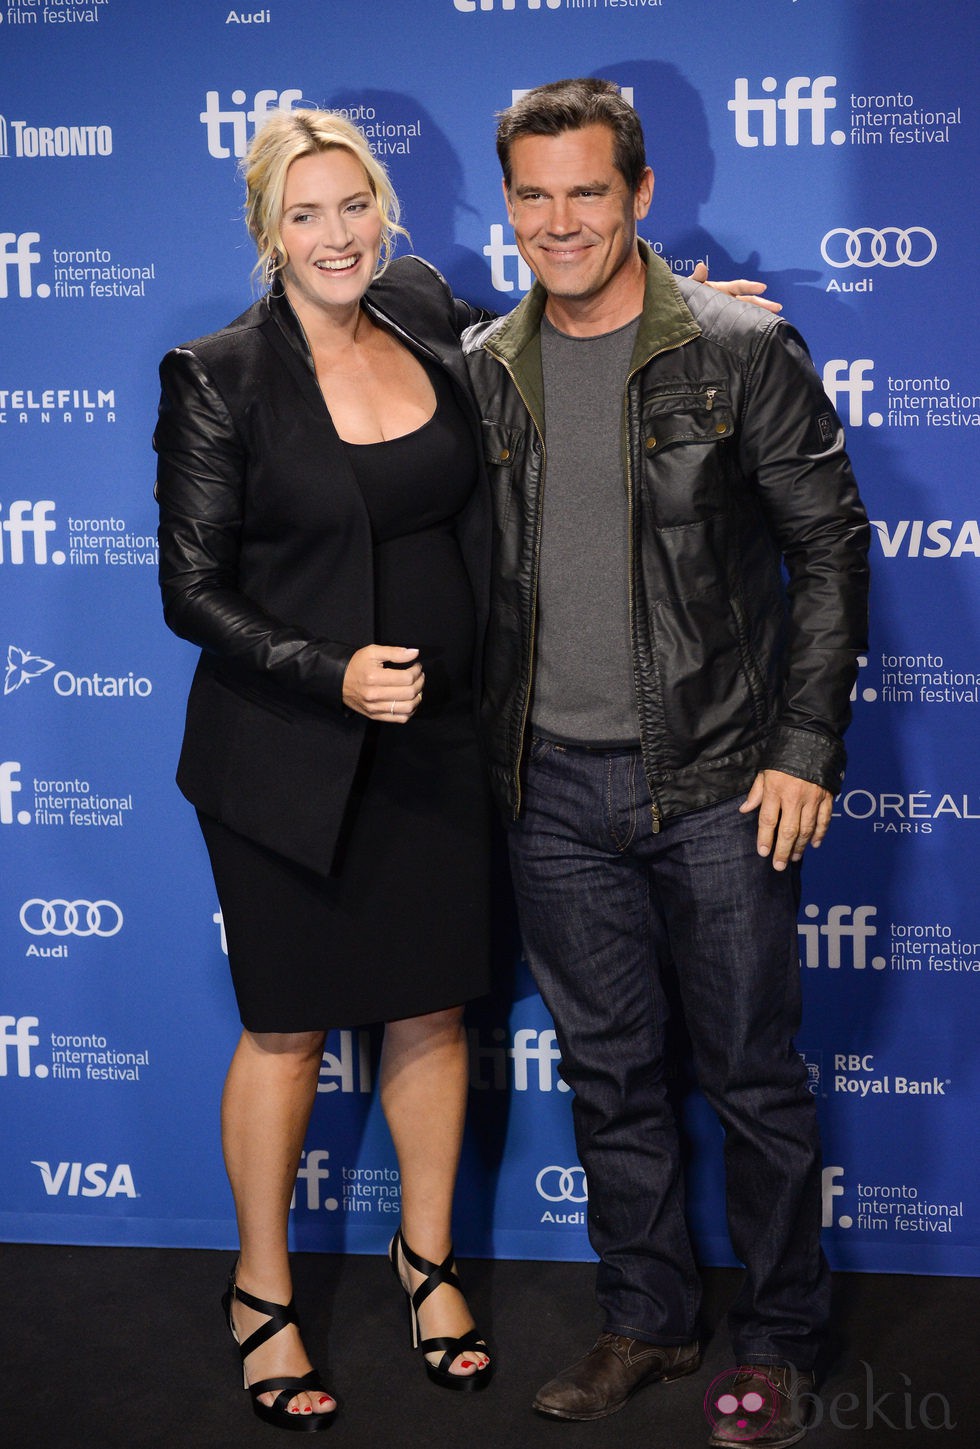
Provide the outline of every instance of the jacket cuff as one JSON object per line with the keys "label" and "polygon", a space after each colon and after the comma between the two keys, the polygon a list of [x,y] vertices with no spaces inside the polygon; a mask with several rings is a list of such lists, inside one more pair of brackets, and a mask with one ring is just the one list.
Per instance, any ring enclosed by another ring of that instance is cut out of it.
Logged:
{"label": "jacket cuff", "polygon": [[759,768],[778,770],[819,785],[835,796],[840,792],[844,777],[846,754],[843,744],[838,740],[811,730],[783,726],[779,726],[764,750]]}

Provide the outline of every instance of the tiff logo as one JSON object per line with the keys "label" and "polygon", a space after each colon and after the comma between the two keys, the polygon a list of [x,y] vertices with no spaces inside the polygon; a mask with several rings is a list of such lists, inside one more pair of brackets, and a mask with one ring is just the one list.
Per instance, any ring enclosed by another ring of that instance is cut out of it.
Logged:
{"label": "tiff logo", "polygon": [[[522,293],[529,290],[534,280],[533,273],[520,254],[516,243],[505,241],[503,224],[491,224],[489,244],[483,247],[483,253],[490,260],[492,286],[499,292],[510,293],[516,288]],[[516,276],[508,274],[507,260],[516,260]]]}
{"label": "tiff logo", "polygon": [[[808,921],[798,924],[798,934],[801,945],[801,966],[813,970],[825,964],[828,969],[836,970],[842,968],[845,942],[849,943],[847,954],[854,969],[863,971],[868,966],[867,943],[876,939],[877,933],[874,923],[877,912],[876,907],[869,905],[853,907],[842,904],[833,905],[828,908],[825,922],[817,924],[820,914],[819,906],[811,904],[806,906],[803,913]],[[870,963],[875,970],[883,969],[886,963],[883,957],[874,956]],[[826,943],[826,951],[822,950],[822,943]]]}
{"label": "tiff logo", "polygon": [[30,812],[25,810],[18,811],[15,818],[14,805],[15,796],[23,789],[18,777],[21,766],[19,761],[0,761],[0,825],[11,825],[16,820],[18,824],[28,824],[31,819]]}
{"label": "tiff logo", "polygon": [[[519,6],[519,0],[499,0],[499,9],[506,11],[525,7],[530,10],[539,10],[543,8],[554,10],[561,9],[566,0],[522,0]],[[454,8],[461,13],[471,13],[479,10],[485,12],[494,10],[497,6],[494,0],[454,0]],[[578,8],[573,3],[573,8]]]}
{"label": "tiff logo", "polygon": [[[287,88],[281,92],[269,89],[257,91],[250,109],[236,109],[246,106],[248,97],[244,90],[237,89],[231,92],[231,100],[235,109],[222,109],[219,92],[215,90],[206,92],[206,105],[199,118],[206,128],[208,149],[211,156],[217,159],[227,158],[233,154],[239,158],[244,157],[248,144],[248,124],[257,129],[268,114],[276,110],[290,110],[302,100],[302,91]],[[230,128],[230,147],[225,142],[225,127]]]}
{"label": "tiff logo", "polygon": [[[865,421],[863,395],[873,393],[874,383],[869,374],[874,370],[874,361],[865,357],[851,361],[844,359],[831,359],[825,364],[822,376],[823,386],[832,404],[849,426],[861,426]],[[867,423],[874,428],[882,425],[883,415],[879,412],[873,411],[867,414]],[[841,407],[842,396],[847,399],[846,418]]]}
{"label": "tiff logo", "polygon": [[[822,1171],[822,1226],[826,1228],[835,1226],[834,1204],[836,1199],[844,1196],[844,1185],[840,1180],[845,1174],[842,1166],[827,1166]],[[851,1215],[842,1214],[836,1221],[842,1228],[849,1228],[854,1224]]]}
{"label": "tiff logo", "polygon": [[[47,535],[56,529],[56,522],[50,515],[56,505],[52,499],[34,502],[27,500],[15,500],[8,505],[6,519],[0,520],[0,565],[8,560],[5,554],[9,552],[9,564],[22,565],[25,561],[24,538],[29,536],[32,542],[33,562],[41,566],[48,563]],[[5,552],[3,535],[7,536],[9,547]]]}
{"label": "tiff logo", "polygon": [[[6,1015],[0,1017],[0,1077],[6,1077],[8,1073],[8,1049],[13,1048],[16,1054],[17,1072],[18,1077],[29,1077],[31,1073],[31,1048],[39,1045],[39,1037],[33,1029],[39,1025],[39,1018],[26,1016],[16,1018]],[[39,1068],[38,1075],[45,1075]]]}
{"label": "tiff logo", "polygon": [[[769,94],[761,98],[749,96],[749,78],[741,77],[735,78],[735,95],[728,103],[728,108],[735,116],[735,138],[738,145],[755,149],[760,143],[760,138],[752,128],[752,117],[761,117],[761,144],[767,148],[779,144],[779,113],[784,117],[782,141],[788,146],[798,146],[800,142],[800,116],[809,116],[809,140],[814,145],[824,145],[826,141],[826,116],[836,108],[837,101],[829,91],[837,82],[836,76],[792,76],[787,80],[783,95],[777,99],[771,94],[777,91],[778,83],[774,77],[768,76],[761,81],[762,90]],[[847,138],[843,130],[835,130],[829,136],[833,145],[843,145]]]}
{"label": "tiff logo", "polygon": [[[306,1207],[311,1211],[317,1211],[322,1206],[335,1209],[338,1205],[335,1200],[322,1198],[319,1186],[329,1180],[330,1172],[326,1165],[331,1154],[327,1150],[319,1149],[303,1153],[303,1161],[297,1172],[297,1182],[304,1181],[306,1185]],[[294,1189],[290,1205],[291,1209],[296,1207],[296,1187]]]}
{"label": "tiff logo", "polygon": [[40,233],[32,231],[22,233],[0,232],[0,300],[10,297],[9,274],[12,268],[16,270],[17,284],[17,294],[22,298],[29,298],[33,296],[46,297],[50,295],[50,286],[44,282],[33,288],[33,269],[41,260],[40,252],[34,249],[40,238]]}

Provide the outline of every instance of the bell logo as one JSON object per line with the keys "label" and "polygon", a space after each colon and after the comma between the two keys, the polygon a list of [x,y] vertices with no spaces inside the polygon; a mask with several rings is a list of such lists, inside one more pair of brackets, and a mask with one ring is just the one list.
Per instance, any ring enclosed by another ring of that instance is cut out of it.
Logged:
{"label": "bell logo", "polygon": [[[828,92],[837,82],[836,76],[793,76],[787,80],[783,95],[776,100],[774,94],[778,88],[778,80],[768,75],[761,82],[762,90],[768,94],[761,98],[749,96],[749,80],[745,77],[736,77],[734,98],[728,101],[728,108],[735,116],[735,138],[738,145],[747,148],[756,148],[760,143],[760,136],[753,131],[751,123],[754,116],[761,118],[761,145],[774,148],[779,142],[779,116],[781,112],[784,119],[782,141],[788,146],[799,146],[801,116],[809,116],[809,140],[814,146],[825,145],[826,139],[826,114],[836,109],[836,99]],[[834,146],[843,145],[847,138],[845,131],[834,130],[829,137]]]}
{"label": "bell logo", "polygon": [[49,1196],[90,1197],[106,1197],[125,1196],[129,1198],[137,1198],[131,1167],[127,1164],[119,1164],[108,1178],[109,1168],[105,1162],[85,1165],[79,1162],[60,1162],[53,1169],[47,1161],[32,1161],[39,1170],[45,1191]]}

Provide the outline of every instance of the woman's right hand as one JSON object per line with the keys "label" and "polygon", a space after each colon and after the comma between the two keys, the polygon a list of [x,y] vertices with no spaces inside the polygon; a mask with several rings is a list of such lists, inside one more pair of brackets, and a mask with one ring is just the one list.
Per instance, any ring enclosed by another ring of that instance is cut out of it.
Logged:
{"label": "woman's right hand", "polygon": [[343,682],[343,701],[346,706],[377,722],[405,724],[415,712],[422,698],[424,675],[418,660],[418,649],[371,644],[356,651],[348,663]]}

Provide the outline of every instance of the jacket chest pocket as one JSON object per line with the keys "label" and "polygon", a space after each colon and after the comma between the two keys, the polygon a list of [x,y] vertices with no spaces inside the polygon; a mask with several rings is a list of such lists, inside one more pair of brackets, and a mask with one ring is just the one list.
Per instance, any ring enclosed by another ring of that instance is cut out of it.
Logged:
{"label": "jacket chest pocket", "polygon": [[511,511],[515,489],[519,476],[518,464],[524,441],[524,432],[497,422],[482,420],[483,459],[490,487],[495,525],[500,532],[505,531]]}
{"label": "jacket chest pocket", "polygon": [[702,521],[723,510],[730,491],[730,443],[736,432],[731,400],[722,383],[707,383],[696,388],[660,393],[643,399],[639,440],[641,474],[645,505],[652,509],[657,528],[685,527]]}

